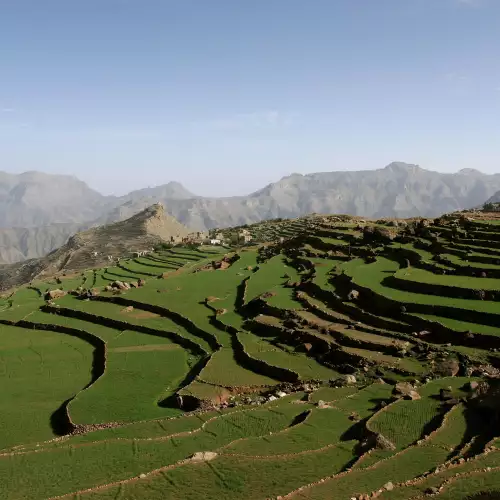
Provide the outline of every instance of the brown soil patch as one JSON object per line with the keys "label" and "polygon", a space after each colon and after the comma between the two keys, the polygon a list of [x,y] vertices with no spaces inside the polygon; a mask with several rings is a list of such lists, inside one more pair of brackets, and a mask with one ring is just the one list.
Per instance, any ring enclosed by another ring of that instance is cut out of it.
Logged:
{"label": "brown soil patch", "polygon": [[181,347],[176,344],[148,344],[150,345],[132,346],[127,346],[114,348],[110,348],[108,352],[116,352],[114,353],[123,352],[135,352],[158,351],[165,351],[177,349]]}
{"label": "brown soil patch", "polygon": [[132,314],[128,314],[133,318],[138,319],[148,319],[160,317],[160,315],[152,312],[146,311],[139,311],[135,310]]}
{"label": "brown soil patch", "polygon": [[66,280],[73,279],[78,277],[82,277],[83,280],[83,278],[81,275],[81,271],[75,271],[73,272],[69,272],[64,274],[66,275],[60,275],[54,276],[64,282]]}
{"label": "brown soil patch", "polygon": [[138,319],[148,319],[160,317],[160,315],[152,312],[134,309],[133,306],[129,306],[121,310],[121,313],[131,317],[131,318]]}
{"label": "brown soil patch", "polygon": [[500,219],[500,212],[471,212],[462,214],[473,219],[482,220],[496,220]]}

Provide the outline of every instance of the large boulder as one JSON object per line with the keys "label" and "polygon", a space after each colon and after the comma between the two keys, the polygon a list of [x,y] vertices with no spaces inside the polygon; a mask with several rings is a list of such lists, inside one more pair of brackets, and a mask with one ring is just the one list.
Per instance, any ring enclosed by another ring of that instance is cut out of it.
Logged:
{"label": "large boulder", "polygon": [[388,243],[394,240],[398,234],[397,228],[381,227],[369,226],[365,226],[363,230],[363,237],[365,240],[381,242],[382,243]]}
{"label": "large boulder", "polygon": [[400,382],[395,385],[393,391],[393,395],[397,397],[402,397],[405,399],[417,400],[421,398],[419,394],[411,384],[407,382]]}
{"label": "large boulder", "polygon": [[110,284],[113,289],[124,290],[128,290],[130,289],[130,285],[128,283],[117,280]]}
{"label": "large boulder", "polygon": [[381,434],[377,434],[376,436],[375,445],[378,449],[394,451],[397,447],[391,441]]}
{"label": "large boulder", "polygon": [[191,460],[195,462],[209,461],[214,459],[219,455],[215,452],[206,451],[204,452],[198,452],[194,453],[191,457]]}
{"label": "large boulder", "polygon": [[54,289],[56,290],[51,290],[46,293],[45,295],[45,299],[48,300],[53,300],[64,297],[67,293],[66,291],[59,289]]}
{"label": "large boulder", "polygon": [[435,374],[444,377],[453,377],[458,375],[460,369],[460,365],[458,361],[454,358],[450,358],[435,364],[433,371]]}

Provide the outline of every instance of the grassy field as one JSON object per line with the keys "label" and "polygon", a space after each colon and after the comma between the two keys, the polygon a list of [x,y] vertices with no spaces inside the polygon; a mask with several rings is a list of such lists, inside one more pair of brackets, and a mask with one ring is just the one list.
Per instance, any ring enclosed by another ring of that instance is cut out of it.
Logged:
{"label": "grassy field", "polygon": [[142,339],[137,342],[135,337],[142,334],[125,331],[114,342],[108,344],[105,374],[90,387],[78,394],[67,409],[74,423],[81,424],[99,424],[109,422],[128,422],[143,419],[175,416],[181,413],[179,409],[160,407],[161,402],[174,395],[183,379],[187,376],[190,367],[187,353],[179,346],[165,339],[152,337],[146,342]]}
{"label": "grassy field", "polygon": [[54,437],[51,421],[54,414],[63,403],[85,387],[91,380],[92,346],[83,340],[50,331],[37,331],[2,325],[0,329],[0,383],[2,395],[0,402],[0,410],[2,417],[2,432],[0,432],[0,449],[31,442],[40,441]]}
{"label": "grassy field", "polygon": [[[428,229],[415,223],[411,232],[380,220],[374,225],[381,234],[363,231],[363,223],[340,216],[313,216],[299,219],[261,222],[247,229],[261,245],[230,249],[177,247],[122,261],[112,267],[35,281],[0,298],[0,497],[7,499],[196,499],[359,498],[377,491],[377,497],[391,499],[422,498],[434,487],[438,498],[465,499],[475,491],[500,492],[500,435],[495,398],[500,360],[500,305],[494,294],[499,289],[500,276],[496,276],[500,225],[446,221]],[[60,288],[68,294],[47,302],[45,293]],[[118,290],[117,280],[133,284],[129,290]],[[454,223],[469,237],[455,238]],[[477,291],[489,293],[482,301]],[[450,258],[438,263],[436,255]]]}

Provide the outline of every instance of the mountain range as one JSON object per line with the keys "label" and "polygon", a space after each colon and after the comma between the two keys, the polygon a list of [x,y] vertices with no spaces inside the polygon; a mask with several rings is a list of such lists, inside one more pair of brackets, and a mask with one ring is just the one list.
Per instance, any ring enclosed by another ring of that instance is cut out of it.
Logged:
{"label": "mountain range", "polygon": [[412,164],[394,162],[382,169],[359,171],[342,171],[307,174],[292,174],[249,195],[221,198],[195,196],[176,181],[158,187],[135,190],[124,196],[104,196],[74,177],[31,172],[16,175],[0,172],[0,262],[10,263],[44,255],[65,243],[70,236],[83,229],[124,220],[157,202],[163,203],[168,213],[192,230],[201,230],[245,224],[280,217],[295,217],[311,213],[346,213],[373,218],[388,217],[436,216],[448,212],[480,205],[500,190],[500,174],[487,175],[473,169],[465,169],[453,174],[431,171]]}

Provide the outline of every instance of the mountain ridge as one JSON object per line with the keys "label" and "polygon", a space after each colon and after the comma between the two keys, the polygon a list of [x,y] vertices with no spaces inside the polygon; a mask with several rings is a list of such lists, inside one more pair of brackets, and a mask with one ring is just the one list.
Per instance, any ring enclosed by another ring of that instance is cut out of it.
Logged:
{"label": "mountain ridge", "polygon": [[[462,209],[480,206],[500,189],[500,174],[485,174],[473,169],[463,169],[455,173],[441,173],[425,169],[417,165],[398,161],[374,170],[321,172],[306,174],[293,173],[244,196],[222,197],[204,197],[193,194],[179,183],[174,181],[155,187],[135,190],[123,196],[104,196],[74,177],[29,172],[19,175],[0,173],[0,229],[0,257],[3,262],[18,260],[55,248],[74,232],[71,223],[80,228],[97,226],[127,219],[156,202],[162,202],[173,217],[194,230],[205,230],[218,227],[227,227],[252,223],[267,219],[296,217],[311,213],[346,213],[374,218],[387,217],[432,217]],[[31,230],[28,238],[23,231],[12,231],[8,228],[39,228],[44,225],[44,230]],[[63,232],[61,226],[54,227],[53,223],[68,224]],[[33,181],[40,178],[40,186]]]}

